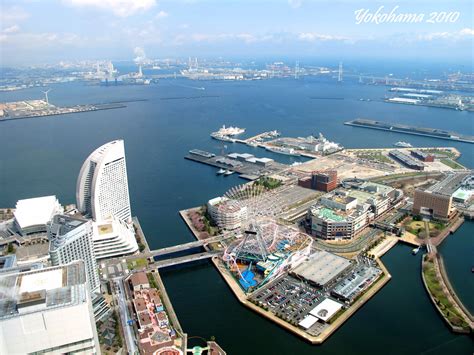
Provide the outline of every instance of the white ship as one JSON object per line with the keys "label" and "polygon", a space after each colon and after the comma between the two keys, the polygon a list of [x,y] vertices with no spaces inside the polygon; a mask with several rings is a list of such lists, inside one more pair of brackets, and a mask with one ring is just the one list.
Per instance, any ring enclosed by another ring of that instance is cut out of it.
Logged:
{"label": "white ship", "polygon": [[236,141],[237,140],[226,135],[219,134],[218,132],[213,132],[211,135],[211,137],[217,140],[218,140],[235,143]]}
{"label": "white ship", "polygon": [[234,173],[234,171],[228,170],[226,170],[224,174],[226,176],[230,175]]}
{"label": "white ship", "polygon": [[221,169],[218,170],[216,174],[219,175],[221,175],[225,173],[227,171],[225,170],[221,168]]}
{"label": "white ship", "polygon": [[226,127],[224,124],[217,132],[213,132],[223,136],[235,136],[241,134],[245,132],[245,128],[233,127],[234,126]]}
{"label": "white ship", "polygon": [[292,148],[276,147],[266,147],[265,149],[272,152],[286,155],[295,156],[299,156],[301,155]]}
{"label": "white ship", "polygon": [[411,144],[403,141],[399,141],[394,144],[394,146],[406,148],[410,148],[413,147]]}

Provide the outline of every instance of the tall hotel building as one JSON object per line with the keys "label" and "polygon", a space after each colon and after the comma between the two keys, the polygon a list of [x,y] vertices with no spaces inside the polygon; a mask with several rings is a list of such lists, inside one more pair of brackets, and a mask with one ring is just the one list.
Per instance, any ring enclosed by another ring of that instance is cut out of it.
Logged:
{"label": "tall hotel building", "polygon": [[78,260],[84,260],[85,267],[91,293],[95,293],[99,290],[100,286],[97,263],[95,257],[93,246],[93,232],[92,221],[88,220],[75,218],[65,215],[56,215],[48,225],[49,251],[52,265],[57,266],[69,263]]}
{"label": "tall hotel building", "polygon": [[134,253],[139,250],[135,237],[132,223],[124,145],[123,140],[116,140],[105,144],[91,153],[83,164],[78,177],[76,193],[77,205],[78,210],[85,216],[93,219],[94,239],[94,250],[97,259],[107,258]]}
{"label": "tall hotel building", "polygon": [[123,140],[115,140],[100,147],[90,154],[83,164],[78,177],[76,194],[77,206],[80,212],[98,222],[110,219],[112,217],[116,217],[122,221],[127,223],[131,223],[131,214],[128,185],[126,166],[124,144]]}

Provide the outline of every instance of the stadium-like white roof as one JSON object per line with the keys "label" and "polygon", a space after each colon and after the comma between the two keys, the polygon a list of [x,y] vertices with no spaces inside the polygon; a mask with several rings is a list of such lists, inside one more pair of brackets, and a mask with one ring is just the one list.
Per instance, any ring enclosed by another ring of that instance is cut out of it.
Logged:
{"label": "stadium-like white roof", "polygon": [[41,197],[19,200],[16,205],[16,209],[14,213],[15,218],[20,228],[26,228],[31,226],[47,224],[55,214],[62,212],[62,208],[57,199],[56,196],[45,196]]}

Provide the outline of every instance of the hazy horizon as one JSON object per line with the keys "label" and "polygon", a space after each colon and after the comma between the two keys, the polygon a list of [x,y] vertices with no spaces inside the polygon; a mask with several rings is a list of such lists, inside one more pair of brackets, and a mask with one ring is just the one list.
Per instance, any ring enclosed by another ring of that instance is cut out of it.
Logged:
{"label": "hazy horizon", "polygon": [[[134,0],[50,0],[46,1],[24,0],[4,0],[2,4],[0,41],[2,66],[28,65],[57,62],[61,60],[93,60],[97,59],[126,60],[136,57],[138,48],[149,58],[182,57],[193,56],[210,58],[221,57],[260,58],[290,56],[296,58],[333,58],[338,60],[359,59],[393,59],[429,61],[434,58],[467,65],[472,62],[474,31],[472,27],[472,5],[470,1],[419,1],[412,3],[406,0],[396,1],[390,0],[382,1],[316,0],[236,1],[222,2],[215,0]],[[436,19],[432,13],[441,14]],[[402,18],[406,14],[414,16]]]}

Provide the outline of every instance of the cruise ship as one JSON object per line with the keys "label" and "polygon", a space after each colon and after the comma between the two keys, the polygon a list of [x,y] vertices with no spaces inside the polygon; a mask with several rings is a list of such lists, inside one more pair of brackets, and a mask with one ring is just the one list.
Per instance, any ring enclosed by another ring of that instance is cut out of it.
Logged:
{"label": "cruise ship", "polygon": [[272,152],[286,155],[295,156],[300,156],[300,154],[293,149],[292,148],[276,147],[266,147],[265,149]]}
{"label": "cruise ship", "polygon": [[406,148],[412,148],[413,146],[409,143],[403,141],[399,141],[394,144],[394,146]]}
{"label": "cruise ship", "polygon": [[224,124],[217,132],[213,132],[215,133],[222,136],[235,136],[241,134],[245,132],[245,128],[233,127],[234,126],[226,127]]}
{"label": "cruise ship", "polygon": [[236,139],[234,138],[232,138],[227,135],[223,135],[217,132],[213,132],[212,134],[211,132],[211,137],[214,139],[223,141],[235,143],[236,141]]}

